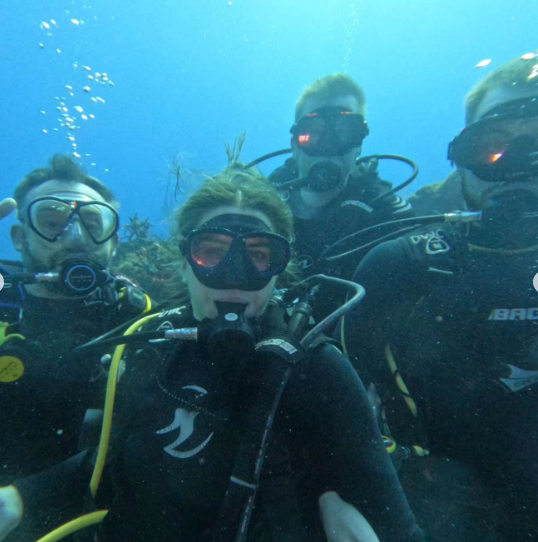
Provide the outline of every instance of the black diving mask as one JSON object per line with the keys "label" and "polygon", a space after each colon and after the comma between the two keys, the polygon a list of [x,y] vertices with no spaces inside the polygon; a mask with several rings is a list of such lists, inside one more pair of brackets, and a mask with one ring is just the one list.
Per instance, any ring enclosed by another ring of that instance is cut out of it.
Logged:
{"label": "black diving mask", "polygon": [[66,199],[52,196],[45,196],[33,200],[28,206],[26,212],[26,219],[31,229],[39,236],[49,242],[56,242],[69,225],[76,215],[95,244],[102,244],[111,239],[117,232],[119,228],[119,216],[115,209],[107,203],[98,201],[83,201]]}
{"label": "black diving mask", "polygon": [[368,125],[363,116],[337,106],[330,106],[321,108],[302,117],[291,127],[290,131],[297,146],[307,154],[311,156],[320,156],[325,157],[346,155],[353,149],[361,146],[364,139],[369,133]]}
{"label": "black diving mask", "polygon": [[210,288],[217,289],[235,289],[249,291],[258,291],[265,287],[273,277],[283,272],[288,264],[290,256],[289,242],[282,236],[271,232],[263,221],[253,216],[238,214],[225,214],[211,219],[198,229],[191,232],[180,244],[181,252],[191,266],[194,274],[201,283]]}
{"label": "black diving mask", "polygon": [[467,126],[449,145],[448,158],[459,167],[471,170],[480,179],[492,182],[513,182],[534,180],[538,179],[538,95],[504,104],[487,113],[487,116]]}

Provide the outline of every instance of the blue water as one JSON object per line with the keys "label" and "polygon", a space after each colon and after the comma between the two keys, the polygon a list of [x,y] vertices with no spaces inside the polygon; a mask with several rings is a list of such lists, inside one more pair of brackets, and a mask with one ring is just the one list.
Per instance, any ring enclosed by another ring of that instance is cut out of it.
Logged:
{"label": "blue water", "polygon": [[[363,86],[368,100],[367,118],[372,132],[364,144],[364,153],[400,153],[417,160],[422,173],[406,194],[425,184],[441,180],[451,171],[445,155],[447,144],[463,125],[463,96],[478,79],[507,60],[537,48],[536,34],[538,12],[532,1],[476,0],[431,1],[299,0],[215,0],[155,0],[151,2],[116,0],[75,1],[47,0],[2,0],[0,7],[0,145],[2,161],[0,197],[10,196],[17,182],[31,169],[45,165],[54,152],[73,152],[66,128],[59,128],[56,97],[64,97],[70,113],[76,105],[96,119],[77,120],[76,144],[86,170],[109,184],[121,201],[123,219],[136,212],[160,225],[172,202],[164,200],[167,184],[174,181],[167,168],[179,154],[185,168],[213,172],[227,165],[223,142],[248,131],[242,158],[245,162],[288,145],[294,105],[303,87],[319,76],[345,70]],[[15,257],[7,235],[12,218],[0,222],[0,257]],[[86,76],[105,72],[114,85],[100,85]],[[277,158],[261,166],[267,174],[283,160]],[[486,57],[494,60],[488,67],[476,70],[475,65]],[[390,170],[395,180],[402,179],[406,169]],[[105,103],[91,101],[91,96],[103,98]],[[66,85],[72,85],[74,97],[70,97]],[[90,84],[90,94],[81,90]],[[40,27],[46,21],[51,29]]]}

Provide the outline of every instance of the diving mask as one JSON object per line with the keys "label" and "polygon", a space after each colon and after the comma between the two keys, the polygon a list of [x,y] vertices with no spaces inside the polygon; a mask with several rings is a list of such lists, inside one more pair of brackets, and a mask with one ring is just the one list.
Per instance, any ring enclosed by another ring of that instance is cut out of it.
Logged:
{"label": "diving mask", "polygon": [[49,242],[57,241],[76,215],[95,244],[102,244],[111,239],[117,232],[119,228],[119,216],[115,209],[107,203],[98,201],[82,201],[66,199],[52,196],[45,196],[36,199],[29,204],[26,211],[26,219],[31,229],[39,236]]}
{"label": "diving mask", "polygon": [[486,116],[466,127],[449,145],[448,158],[459,167],[471,170],[480,179],[492,182],[514,182],[538,179],[538,97],[534,96],[504,104],[488,112]]}
{"label": "diving mask", "polygon": [[257,291],[265,287],[273,277],[283,272],[290,258],[290,247],[287,239],[270,231],[262,221],[250,215],[229,214],[216,217],[210,220],[201,227],[191,232],[180,244],[180,248],[193,270],[194,275],[205,286],[216,289],[236,289],[248,291]]}
{"label": "diving mask", "polygon": [[354,148],[360,147],[364,139],[369,133],[368,126],[362,115],[354,113],[337,106],[330,106],[321,108],[304,116],[293,125],[290,131],[297,146],[307,154],[311,156],[342,156],[347,154]]}

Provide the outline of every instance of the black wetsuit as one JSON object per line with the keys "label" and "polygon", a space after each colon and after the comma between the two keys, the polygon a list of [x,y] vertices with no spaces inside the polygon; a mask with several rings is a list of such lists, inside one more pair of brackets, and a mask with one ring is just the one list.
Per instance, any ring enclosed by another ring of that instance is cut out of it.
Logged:
{"label": "black wetsuit", "polygon": [[[370,226],[381,223],[414,216],[410,205],[396,194],[372,203],[373,199],[391,189],[392,184],[379,178],[374,160],[355,168],[343,192],[321,209],[317,215],[309,220],[295,216],[294,220],[296,241],[294,245],[303,273],[307,275],[321,273],[350,280],[359,262],[367,251],[359,251],[345,258],[331,261],[321,260],[321,254],[329,247],[344,237]],[[295,160],[291,157],[268,177],[277,188],[282,184],[298,178],[299,174]],[[354,240],[328,255],[340,254],[371,241],[398,228],[394,227],[372,232]],[[298,197],[298,189],[284,192],[293,209],[293,200]]]}
{"label": "black wetsuit", "polygon": [[[209,541],[230,480],[239,443],[244,441],[245,422],[262,386],[266,385],[265,371],[269,368],[255,355],[238,357],[231,344],[229,351],[210,352],[199,343],[171,341],[131,347],[117,393],[115,427],[120,432],[114,438],[104,495],[111,479],[115,497],[102,529],[106,542],[125,540],[156,540],[160,542]],[[361,511],[374,528],[382,542],[423,541],[423,536],[408,506],[376,425],[364,388],[350,364],[332,344],[322,343],[310,351],[291,377],[281,399],[272,430],[248,540],[284,542],[290,538],[288,528],[303,529],[308,541],[326,540],[318,514],[318,498],[326,491],[333,490]],[[187,309],[172,309],[151,323],[152,329],[197,325]],[[31,509],[39,498],[35,481],[19,484],[26,506]],[[79,473],[82,486],[71,492],[83,492],[90,475],[82,467]],[[99,507],[110,505],[99,501]],[[54,491],[54,482],[48,489]]]}
{"label": "black wetsuit", "polygon": [[[10,323],[6,333],[22,335],[24,339],[14,335],[0,346],[0,365],[3,370],[9,366],[1,361],[10,355],[17,359],[14,376],[0,374],[0,486],[6,485],[17,478],[39,472],[78,452],[78,439],[87,408],[101,408],[106,374],[100,359],[108,350],[95,350],[79,355],[72,354],[71,349],[100,335],[142,312],[147,304],[143,294],[123,279],[117,279],[85,299],[47,299],[30,295],[21,287],[6,288],[0,291],[0,322]],[[12,262],[1,267],[3,274],[22,272],[21,268]],[[119,293],[122,288],[129,288],[121,293],[125,295],[120,301]]]}
{"label": "black wetsuit", "polygon": [[[345,319],[345,338],[352,361],[365,383],[374,382],[383,401],[386,420],[396,440],[408,446],[418,444],[427,448],[436,456],[449,459],[439,469],[443,481],[435,484],[435,466],[420,458],[407,462],[422,472],[422,484],[415,473],[406,483],[405,465],[402,469],[404,487],[410,494],[421,524],[437,540],[463,542],[528,540],[538,536],[538,294],[533,287],[533,278],[537,270],[538,251],[515,254],[479,251],[469,245],[466,233],[441,225],[432,225],[379,246],[369,253],[358,268],[355,279],[366,288],[366,297],[356,312]],[[385,345],[390,345],[397,367],[418,407],[418,416],[414,417],[395,384],[386,359]]]}

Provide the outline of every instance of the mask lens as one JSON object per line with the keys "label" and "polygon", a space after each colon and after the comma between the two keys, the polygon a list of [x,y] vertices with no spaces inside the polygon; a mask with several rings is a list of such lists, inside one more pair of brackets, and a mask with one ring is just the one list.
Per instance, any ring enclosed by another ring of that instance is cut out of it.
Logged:
{"label": "mask lens", "polygon": [[364,139],[369,134],[368,126],[361,115],[347,114],[342,113],[339,117],[340,126],[337,131],[342,145],[351,148],[349,149],[361,146]]}
{"label": "mask lens", "polygon": [[95,242],[100,243],[108,239],[114,234],[117,229],[118,223],[118,219],[117,215],[113,210],[106,206],[98,203],[81,205],[80,210],[80,217],[85,227]]}
{"label": "mask lens", "polygon": [[335,118],[334,125],[334,129],[335,135],[341,143],[347,144],[353,140],[354,131],[357,129],[353,122],[355,120],[353,116],[346,114],[341,113],[338,117]]}
{"label": "mask lens", "polygon": [[225,259],[229,252],[233,241],[232,237],[220,233],[198,232],[191,240],[190,252],[193,259],[198,266],[208,269],[215,268]]}
{"label": "mask lens", "polygon": [[266,236],[257,236],[246,238],[246,252],[251,262],[260,273],[277,274],[281,272],[285,267],[288,261],[287,252],[287,242],[283,239]]}
{"label": "mask lens", "polygon": [[459,166],[470,170],[483,180],[500,182],[516,180],[535,179],[538,175],[538,107],[533,99],[531,102],[505,106],[497,113],[471,124],[456,137],[450,145],[449,152],[449,158]]}
{"label": "mask lens", "polygon": [[297,143],[301,149],[313,148],[317,147],[324,132],[325,128],[325,121],[321,116],[314,114],[315,115],[305,117],[299,121],[297,128]]}
{"label": "mask lens", "polygon": [[468,142],[462,141],[466,149],[467,160],[484,165],[495,163],[502,158],[505,153],[509,148],[514,152],[520,153],[525,150],[521,142],[530,143],[538,151],[538,118],[522,121],[516,121],[492,122],[490,126],[483,126],[474,134],[469,134]]}
{"label": "mask lens", "polygon": [[260,274],[272,276],[281,272],[285,269],[289,259],[289,245],[286,239],[272,234],[255,233],[241,237],[236,240],[236,236],[218,232],[205,232],[201,230],[193,234],[190,239],[190,257],[197,266],[209,270],[214,270],[229,257],[234,242],[239,242],[235,251],[243,252],[243,256],[251,263]]}
{"label": "mask lens", "polygon": [[368,132],[367,126],[362,116],[331,107],[326,110],[303,117],[292,130],[295,136],[298,146],[306,153],[313,156],[331,156],[347,154],[352,149],[361,145]]}
{"label": "mask lens", "polygon": [[47,240],[53,242],[61,235],[74,215],[78,215],[82,223],[92,239],[96,243],[102,243],[111,238],[119,227],[119,221],[117,213],[111,208],[98,202],[88,203],[75,201],[71,202],[51,198],[38,200],[30,204],[28,211],[30,225],[38,234]]}
{"label": "mask lens", "polygon": [[48,200],[46,199],[37,201],[31,204],[28,211],[30,223],[41,236],[53,242],[62,232],[72,216],[72,210],[69,204],[58,200]]}
{"label": "mask lens", "polygon": [[473,161],[482,164],[482,165],[493,164],[503,156],[508,146],[508,138],[502,132],[496,131],[484,134],[480,137],[476,138],[476,142],[473,146]]}

